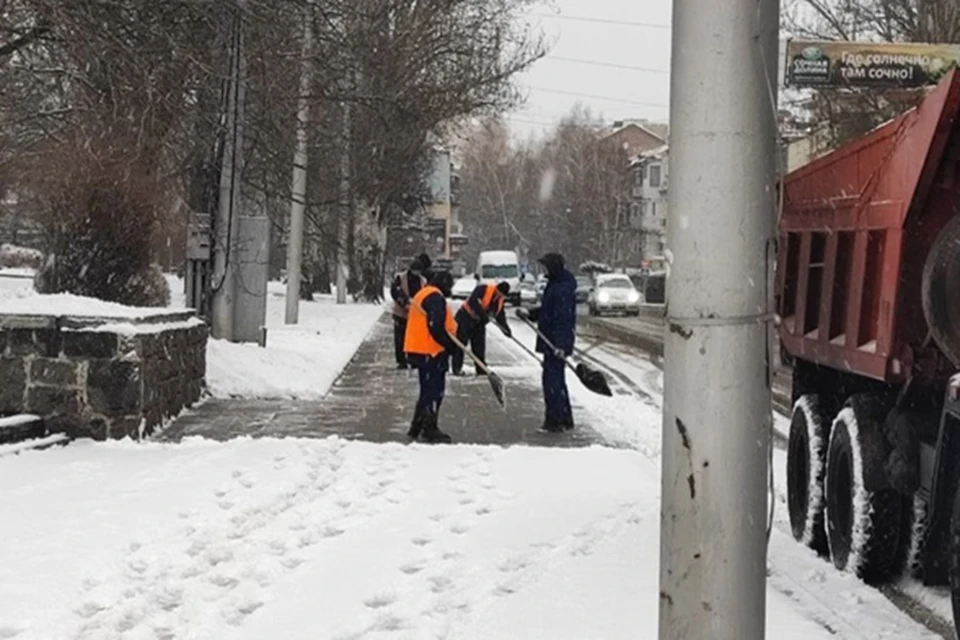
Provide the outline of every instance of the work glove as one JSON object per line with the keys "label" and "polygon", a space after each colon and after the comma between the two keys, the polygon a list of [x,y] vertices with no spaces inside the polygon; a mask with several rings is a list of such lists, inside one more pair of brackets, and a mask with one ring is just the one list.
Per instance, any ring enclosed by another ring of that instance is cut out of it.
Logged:
{"label": "work glove", "polygon": [[559,348],[555,348],[554,353],[555,357],[559,359],[565,359],[566,355],[564,351]]}

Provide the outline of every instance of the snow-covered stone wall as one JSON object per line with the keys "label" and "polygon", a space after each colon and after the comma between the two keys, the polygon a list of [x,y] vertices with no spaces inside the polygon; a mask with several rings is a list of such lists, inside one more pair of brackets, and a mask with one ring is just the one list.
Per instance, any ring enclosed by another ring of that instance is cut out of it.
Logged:
{"label": "snow-covered stone wall", "polygon": [[18,413],[33,413],[43,417],[50,432],[62,432],[74,437],[89,437],[100,440],[129,437],[138,438],[151,433],[165,420],[198,400],[203,390],[206,364],[207,326],[189,313],[174,313],[139,319],[87,318],[0,314],[0,416]]}

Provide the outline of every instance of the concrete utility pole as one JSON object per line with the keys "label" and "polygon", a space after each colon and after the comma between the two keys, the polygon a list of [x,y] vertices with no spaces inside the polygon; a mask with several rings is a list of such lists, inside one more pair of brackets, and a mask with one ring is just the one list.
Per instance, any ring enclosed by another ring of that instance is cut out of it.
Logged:
{"label": "concrete utility pole", "polygon": [[242,14],[245,9],[246,0],[238,0],[236,13],[233,22],[230,50],[230,77],[227,88],[227,106],[220,183],[219,204],[215,219],[214,263],[211,316],[213,337],[234,341],[234,323],[236,296],[239,234],[242,205],[240,194],[244,115],[246,91],[246,62],[243,50],[243,31]]}
{"label": "concrete utility pole", "polygon": [[713,640],[755,640],[764,638],[768,456],[771,409],[768,364],[768,270],[771,266],[776,172],[776,72],[778,68],[778,0],[674,0],[671,99],[671,172],[668,237],[668,327],[665,340],[665,392],[663,440],[659,636],[662,640],[709,638]]}
{"label": "concrete utility pole", "polygon": [[300,90],[297,119],[297,142],[294,157],[290,225],[288,240],[285,324],[297,324],[299,308],[305,203],[307,178],[308,146],[307,125],[310,113],[309,93],[312,83],[313,65],[311,57],[313,49],[313,37],[312,14],[308,13],[305,17],[302,50],[303,59],[301,65]]}
{"label": "concrete utility pole", "polygon": [[336,304],[345,304],[347,297],[347,248],[350,226],[352,219],[351,173],[351,105],[347,102],[342,102],[342,131],[339,196],[340,204],[336,252]]}

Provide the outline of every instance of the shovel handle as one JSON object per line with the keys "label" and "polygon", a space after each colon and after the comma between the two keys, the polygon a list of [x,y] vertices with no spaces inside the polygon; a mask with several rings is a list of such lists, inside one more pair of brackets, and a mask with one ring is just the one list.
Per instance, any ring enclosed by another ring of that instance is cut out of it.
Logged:
{"label": "shovel handle", "polygon": [[[553,343],[541,332],[537,326],[532,323],[529,319],[519,316],[528,326],[532,328],[543,341],[554,353],[558,350]],[[560,358],[572,371],[576,372],[576,369],[566,356]]]}

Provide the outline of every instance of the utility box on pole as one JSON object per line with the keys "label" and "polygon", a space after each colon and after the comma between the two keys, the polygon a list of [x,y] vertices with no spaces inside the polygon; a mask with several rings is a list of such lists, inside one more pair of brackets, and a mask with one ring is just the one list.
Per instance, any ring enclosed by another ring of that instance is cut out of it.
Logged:
{"label": "utility box on pole", "polygon": [[773,259],[777,153],[776,140],[779,0],[674,0],[671,99],[671,175],[668,230],[667,329],[665,336],[659,634],[660,639],[758,640],[764,637],[768,479],[771,415],[768,275]]}

